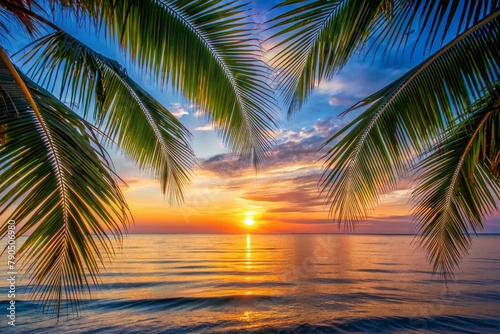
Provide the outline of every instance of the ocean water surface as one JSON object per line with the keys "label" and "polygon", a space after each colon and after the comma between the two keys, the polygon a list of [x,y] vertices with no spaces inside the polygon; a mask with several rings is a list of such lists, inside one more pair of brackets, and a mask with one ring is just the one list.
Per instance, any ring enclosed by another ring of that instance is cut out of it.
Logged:
{"label": "ocean water surface", "polygon": [[[101,275],[102,281],[100,291],[93,293],[91,299],[82,302],[78,315],[64,316],[58,322],[52,317],[41,317],[39,309],[25,294],[16,301],[16,328],[7,328],[7,311],[3,311],[1,331],[28,333],[298,333],[500,333],[500,236],[481,236],[475,239],[472,250],[457,272],[455,278],[446,284],[433,274],[424,254],[412,242],[413,236],[299,234],[281,235],[132,235],[125,238],[123,247]],[[3,306],[8,306],[5,288],[0,299]],[[18,287],[21,291],[26,282],[22,281]]]}

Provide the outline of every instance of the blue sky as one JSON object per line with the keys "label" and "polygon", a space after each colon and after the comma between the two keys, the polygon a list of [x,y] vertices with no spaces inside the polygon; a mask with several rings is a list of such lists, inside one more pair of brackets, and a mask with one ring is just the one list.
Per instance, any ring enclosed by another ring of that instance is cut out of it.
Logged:
{"label": "blue sky", "polygon": [[[353,117],[338,118],[339,114],[347,108],[400,76],[423,59],[423,52],[420,47],[415,50],[414,56],[410,59],[408,51],[403,57],[354,57],[336,77],[319,85],[301,111],[288,120],[285,113],[286,108],[281,102],[275,111],[278,115],[280,129],[276,138],[276,144],[269,158],[257,173],[248,165],[229,153],[210,123],[198,108],[181,95],[174,94],[169,87],[160,87],[129,62],[116,45],[111,44],[102,37],[98,38],[88,31],[76,28],[73,21],[59,16],[56,21],[64,29],[99,52],[125,65],[130,76],[173,113],[193,133],[192,142],[199,164],[192,188],[186,193],[186,203],[179,207],[170,207],[164,200],[158,183],[151,176],[139,171],[132,162],[116,151],[111,151],[118,173],[129,185],[124,191],[136,220],[131,232],[146,233],[161,233],[238,232],[247,231],[268,233],[277,232],[341,232],[328,216],[328,209],[318,191],[318,182],[322,172],[320,146]],[[357,231],[361,233],[411,233],[413,229],[409,215],[408,196],[411,184],[403,180],[394,191],[386,195],[385,200],[373,212],[368,220],[361,223]],[[252,1],[250,10],[257,29],[266,27],[265,22],[276,12],[269,9],[279,1]],[[28,41],[20,38],[14,40],[8,49],[13,52],[18,50]],[[498,223],[487,225],[485,232],[500,232],[499,217],[490,219]],[[242,230],[240,222],[249,217],[258,222],[247,230]],[[270,36],[271,31],[258,31],[263,40]],[[273,43],[265,40],[262,44],[264,49],[271,49]],[[268,52],[267,57],[272,57],[272,52]],[[410,41],[416,37],[409,36]]]}

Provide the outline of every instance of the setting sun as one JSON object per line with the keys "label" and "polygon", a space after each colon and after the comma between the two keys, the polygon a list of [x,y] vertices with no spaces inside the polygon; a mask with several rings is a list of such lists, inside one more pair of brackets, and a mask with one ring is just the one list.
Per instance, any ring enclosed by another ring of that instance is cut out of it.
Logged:
{"label": "setting sun", "polygon": [[244,220],[244,224],[248,226],[250,226],[254,224],[255,223],[252,217],[248,217]]}

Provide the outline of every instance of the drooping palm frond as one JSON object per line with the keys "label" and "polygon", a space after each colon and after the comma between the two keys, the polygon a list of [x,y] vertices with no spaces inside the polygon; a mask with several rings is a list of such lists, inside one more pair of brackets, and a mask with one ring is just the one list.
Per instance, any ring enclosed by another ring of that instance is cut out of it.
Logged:
{"label": "drooping palm frond", "polygon": [[234,1],[227,2],[220,0],[211,1],[197,0],[146,1],[126,0],[113,2],[113,6],[103,5],[101,12],[102,21],[109,35],[117,37],[134,62],[161,83],[170,84],[206,112],[207,117],[215,124],[225,143],[233,151],[257,163],[263,158],[270,147],[271,141],[276,124],[273,110],[274,96],[267,82],[269,69],[261,59],[259,41],[253,30],[254,24],[245,13],[246,6]]}
{"label": "drooping palm frond", "polygon": [[[89,276],[94,284],[104,255],[113,252],[106,233],[108,229],[118,235],[128,218],[126,207],[94,128],[54,97],[10,66],[0,82],[4,107],[1,111],[0,135],[1,213],[9,212],[17,204],[11,216],[19,226],[18,235],[31,233],[20,252],[28,262],[35,296],[60,310],[62,300],[75,301],[79,299]],[[78,23],[102,25],[111,39],[117,38],[135,64],[163,84],[170,84],[205,111],[233,150],[257,163],[269,149],[271,133],[275,127],[272,105],[274,100],[267,82],[267,67],[259,58],[259,41],[249,27],[253,22],[246,16],[244,6],[224,1],[116,1],[112,0],[80,1],[50,1],[46,2],[56,14],[61,7],[76,14]],[[97,125],[143,168],[153,171],[161,181],[163,189],[172,198],[180,199],[194,160],[188,141],[188,132],[166,109],[127,76],[125,71],[118,63],[95,52],[59,29],[40,7],[35,10],[28,5],[36,1],[0,0],[8,15],[26,18],[56,31],[35,42],[27,57],[33,66],[33,76],[47,86],[62,88],[61,96],[67,93]],[[19,77],[14,82],[9,75]],[[13,141],[22,134],[22,140]]]}
{"label": "drooping palm frond", "polygon": [[282,29],[270,37],[271,41],[282,38],[273,48],[281,50],[272,61],[274,67],[280,71],[276,79],[283,91],[284,102],[288,105],[288,114],[290,115],[300,109],[313,90],[321,80],[330,78],[341,69],[366,37],[368,31],[384,2],[383,0],[373,1],[352,0],[348,1],[285,1],[277,7],[306,3],[300,6],[274,18],[270,29]]}
{"label": "drooping palm frond", "polygon": [[13,29],[12,29],[15,23],[19,23],[19,26],[29,34],[34,35],[39,32],[40,27],[40,23],[30,14],[37,10],[42,10],[41,6],[36,1],[30,0],[0,0],[0,32],[4,35],[10,35]]}
{"label": "drooping palm frond", "polygon": [[148,93],[128,77],[125,70],[116,62],[96,52],[63,31],[58,31],[33,42],[25,56],[26,62],[34,62],[29,73],[44,86],[52,86],[60,82],[61,87],[61,97],[69,96],[71,102],[81,106],[81,110],[100,126],[105,133],[130,157],[134,159],[140,167],[154,173],[160,181],[163,192],[174,202],[181,202],[184,188],[190,183],[190,172],[195,162],[195,158],[189,143],[189,132],[171,113]]}
{"label": "drooping palm frond", "polygon": [[[0,144],[0,215],[5,214],[14,208],[8,219],[16,220],[16,236],[29,235],[18,251],[18,255],[27,263],[27,273],[31,278],[33,296],[43,301],[45,306],[60,312],[63,299],[71,304],[80,299],[90,284],[97,283],[99,271],[105,256],[113,253],[113,246],[109,234],[119,238],[125,229],[130,218],[127,206],[117,183],[117,178],[110,167],[105,152],[98,141],[95,129],[48,92],[28,79],[14,67],[1,48],[2,56],[0,62],[0,123],[2,127],[2,140]],[[5,236],[8,227],[6,222],[0,227],[0,235]]]}
{"label": "drooping palm frond", "polygon": [[470,233],[475,233],[483,228],[482,220],[492,213],[498,213],[497,204],[500,199],[500,184],[498,165],[500,158],[499,144],[500,140],[500,94],[498,85],[496,90],[482,98],[474,105],[470,114],[464,117],[462,121],[448,131],[444,139],[435,146],[432,151],[416,167],[421,171],[412,195],[415,221],[418,225],[418,232],[422,237],[420,243],[428,252],[429,259],[433,264],[434,270],[449,278],[462,256],[467,253],[471,242]]}
{"label": "drooping palm frond", "polygon": [[[276,126],[276,117],[273,111],[275,99],[268,82],[269,67],[262,61],[258,36],[254,33],[254,24],[245,13],[248,5],[219,0],[206,2],[201,0],[193,1],[183,0],[167,1],[149,0],[145,1],[139,0],[116,1],[108,0],[80,1],[49,1],[53,6],[57,4],[68,10],[77,14],[77,20],[89,19],[105,29],[109,37],[118,38],[122,46],[131,57],[132,61],[155,79],[163,84],[169,84],[186,96],[190,101],[206,112],[207,118],[215,124],[225,143],[233,151],[257,164],[263,158],[270,147]],[[54,29],[58,30],[54,24],[31,12],[27,12]]]}
{"label": "drooping palm frond", "polygon": [[350,225],[366,217],[368,210],[378,202],[381,193],[391,190],[399,178],[406,175],[414,158],[414,153],[422,153],[437,142],[456,117],[467,110],[475,99],[481,96],[483,88],[491,89],[494,82],[499,81],[500,55],[500,8],[496,11],[456,38],[422,63],[397,80],[353,106],[347,112],[363,107],[368,107],[359,116],[330,139],[327,144],[338,138],[339,142],[326,153],[326,169],[322,181],[322,188],[331,204],[331,212],[339,221],[344,221]]}
{"label": "drooping palm frond", "polygon": [[412,42],[413,46],[424,44],[423,49],[427,52],[451,35],[455,36],[467,29],[498,7],[498,0],[476,1],[447,0],[433,1],[380,0],[372,1],[350,0],[327,1],[286,0],[275,7],[279,10],[283,8],[288,9],[285,13],[278,15],[270,21],[271,29],[280,29],[269,38],[277,44],[273,48],[279,51],[272,61],[279,71],[277,81],[280,85],[285,102],[288,106],[289,115],[299,110],[310,95],[313,89],[323,80],[331,79],[357,51],[365,49],[367,54],[371,52],[375,55],[378,50],[403,52],[406,48],[411,34],[416,30],[415,37]]}
{"label": "drooping palm frond", "polygon": [[376,50],[383,49],[385,54],[396,49],[396,54],[404,52],[410,46],[412,54],[419,45],[425,54],[429,54],[433,48],[440,48],[447,39],[454,38],[473,26],[496,9],[500,4],[498,0],[463,1],[459,0],[440,0],[436,1],[420,0],[409,2],[405,0],[391,0],[384,3],[381,13],[373,23],[366,42],[366,50]]}

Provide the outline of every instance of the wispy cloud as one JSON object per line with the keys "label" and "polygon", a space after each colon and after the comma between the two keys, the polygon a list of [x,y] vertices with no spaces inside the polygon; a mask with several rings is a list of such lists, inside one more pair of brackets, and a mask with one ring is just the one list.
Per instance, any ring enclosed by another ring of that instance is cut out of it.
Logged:
{"label": "wispy cloud", "polygon": [[[212,219],[219,228],[234,232],[234,223],[243,220],[248,212],[254,212],[256,221],[262,222],[261,232],[286,232],[337,231],[332,217],[328,218],[328,208],[324,196],[320,194],[318,183],[322,174],[322,157],[324,152],[319,150],[323,143],[335,133],[346,122],[335,117],[320,118],[311,126],[298,129],[281,131],[278,136],[277,143],[256,172],[252,164],[233,154],[225,153],[200,160],[193,186],[186,191],[185,204],[179,210],[179,217],[194,224],[202,224],[200,220]],[[401,227],[394,222],[383,222],[384,215],[402,215],[406,214],[398,209],[405,200],[404,195],[408,185],[403,183],[394,192],[387,194],[388,201],[383,207],[384,214],[371,217],[365,224],[364,231],[376,228],[376,224],[383,226],[393,226],[396,232]],[[132,191],[127,192],[135,202],[148,206],[149,210],[144,212],[144,216],[152,215],[153,205],[149,196],[154,185],[151,180],[143,180],[126,179]],[[209,124],[195,129],[199,131],[213,130],[213,126]],[[147,198],[147,203],[140,202]],[[181,219],[172,217],[173,221]]]}
{"label": "wispy cloud", "polygon": [[203,110],[199,109],[197,109],[193,114],[193,116],[197,118],[202,117],[206,114],[205,113]]}
{"label": "wispy cloud", "polygon": [[193,130],[200,131],[210,131],[215,129],[214,125],[212,124],[206,124],[206,125],[199,127],[197,127]]}
{"label": "wispy cloud", "polygon": [[[342,71],[330,81],[322,81],[314,93],[328,97],[328,104],[331,106],[337,106],[346,107],[354,104],[358,101],[373,93],[378,88],[390,83],[403,73],[403,69],[398,67],[374,67],[367,64],[351,64],[348,71]],[[360,81],[367,84],[359,85]]]}
{"label": "wispy cloud", "polygon": [[138,189],[138,188],[151,187],[159,188],[159,184],[157,180],[152,179],[144,177],[143,178],[131,177],[125,177],[124,179],[123,177],[124,184],[122,188],[122,191],[130,191]]}
{"label": "wispy cloud", "polygon": [[180,118],[184,115],[188,115],[190,113],[180,104],[182,103],[172,103],[171,106],[170,111],[174,117],[179,118]]}

